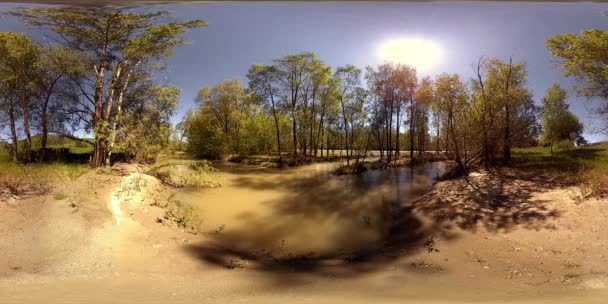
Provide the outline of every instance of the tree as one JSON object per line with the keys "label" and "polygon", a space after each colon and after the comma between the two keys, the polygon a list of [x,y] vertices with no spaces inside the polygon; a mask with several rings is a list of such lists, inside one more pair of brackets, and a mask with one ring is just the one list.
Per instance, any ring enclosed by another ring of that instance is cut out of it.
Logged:
{"label": "tree", "polygon": [[30,162],[32,150],[31,127],[30,122],[34,105],[36,90],[35,86],[36,72],[35,68],[39,59],[39,46],[28,36],[23,34],[8,32],[2,32],[0,35],[0,53],[3,59],[0,65],[0,73],[8,101],[8,105],[13,143],[13,159],[17,160],[17,137],[15,127],[14,109],[17,100],[21,110],[21,118],[26,141],[24,156],[24,162]]}
{"label": "tree", "polygon": [[350,166],[349,141],[352,142],[352,138],[349,138],[349,127],[350,125],[352,135],[353,128],[352,121],[349,124],[349,117],[351,117],[358,111],[362,111],[362,105],[357,95],[360,83],[361,72],[362,71],[351,65],[338,67],[334,75],[337,85],[342,115],[345,148],[346,152],[347,166]]}
{"label": "tree", "polygon": [[226,150],[224,134],[221,129],[217,125],[213,123],[213,118],[205,113],[199,108],[196,112],[188,112],[184,120],[185,130],[185,136],[188,142],[188,152],[197,157],[204,158],[219,159]]}
{"label": "tree", "polygon": [[[583,127],[576,116],[568,110],[569,106],[566,102],[567,92],[556,83],[549,87],[543,100],[542,115],[542,122],[543,130],[541,138],[541,142],[550,146],[551,153],[553,153],[553,148],[555,144],[563,140],[568,140],[574,143],[575,140],[580,137],[583,130]],[[582,142],[579,138],[578,143]]]}
{"label": "tree", "polygon": [[297,54],[290,55],[274,60],[276,72],[276,79],[280,84],[280,91],[287,107],[290,116],[292,121],[292,156],[295,162],[298,155],[298,128],[299,104],[308,98],[301,98],[305,93],[306,86],[312,77],[310,67],[315,66],[317,60],[315,53],[305,52]]}
{"label": "tree", "polygon": [[269,104],[272,115],[274,119],[277,144],[280,166],[282,163],[282,158],[281,139],[279,123],[279,116],[280,116],[277,102],[279,97],[278,92],[279,89],[276,87],[276,83],[278,75],[278,70],[273,66],[258,64],[254,64],[249,70],[247,76],[249,80],[249,87],[254,97],[267,102],[264,104]]}
{"label": "tree", "polygon": [[475,71],[476,79],[472,80],[473,102],[473,114],[477,121],[480,127],[482,135],[482,151],[483,157],[482,162],[485,169],[488,170],[493,160],[493,151],[490,144],[493,138],[494,122],[497,110],[495,105],[490,98],[487,92],[485,82],[485,72],[487,69],[487,60],[482,57],[478,60]]}
{"label": "tree", "polygon": [[[120,144],[121,150],[125,152],[126,156],[131,159],[140,162],[150,162],[154,161],[159,153],[169,145],[169,138],[172,130],[170,120],[175,111],[181,91],[177,86],[163,86],[148,79],[137,82],[138,86],[134,87],[128,91],[125,97],[124,112],[127,113],[129,119],[118,118],[116,122],[122,126],[115,131],[117,140]],[[108,154],[109,159],[112,154]]]}
{"label": "tree", "polygon": [[[17,133],[16,126],[17,114],[15,108],[15,99],[16,85],[14,75],[10,66],[6,64],[9,60],[3,60],[0,64],[0,92],[2,99],[2,108],[7,114],[8,125],[11,132],[10,139],[11,137],[11,154],[13,162],[17,162],[19,157],[17,143]],[[0,58],[9,58],[9,49],[10,45],[9,42],[13,36],[11,33],[0,33]]]}
{"label": "tree", "polygon": [[[589,29],[581,32],[579,35],[570,33],[556,35],[548,39],[546,43],[550,52],[559,59],[563,70],[563,74],[567,77],[573,77],[576,81],[575,89],[578,94],[590,98],[598,98],[603,101],[602,105],[596,110],[596,113],[608,118],[608,53],[604,50],[608,49],[608,32],[598,29]],[[608,122],[604,130],[608,130]]]}
{"label": "tree", "polygon": [[329,156],[329,142],[331,125],[338,120],[339,112],[339,94],[337,82],[332,76],[331,78],[332,72],[329,67],[324,70],[323,74],[319,76],[320,80],[318,84],[319,96],[319,102],[317,108],[316,114],[312,113],[318,116],[318,124],[314,147],[314,156],[317,157],[317,151],[320,150],[321,157],[323,157],[323,147],[325,147],[328,151],[326,155]]}
{"label": "tree", "polygon": [[466,141],[466,127],[468,123],[469,116],[466,114],[470,111],[466,86],[460,79],[458,74],[449,75],[447,74],[440,74],[435,81],[435,100],[437,112],[440,118],[443,131],[446,136],[446,147],[448,152],[457,164],[457,169],[460,174],[467,174],[469,162],[468,164],[466,157],[467,152],[465,147]]}
{"label": "tree", "polygon": [[[417,114],[417,103],[415,99],[415,93],[417,84],[416,69],[407,65],[401,65],[398,70],[396,82],[398,83],[400,104],[403,103],[409,103],[409,115],[408,119],[409,123],[410,155],[411,164],[413,165],[414,153],[414,134],[415,127],[418,122],[416,118]],[[397,142],[396,144],[397,150],[396,154],[398,158],[399,150],[399,110],[397,113]]]}
{"label": "tree", "polygon": [[[375,95],[376,111],[377,111],[375,120],[379,120],[383,123],[382,132],[383,139],[376,140],[385,147],[380,149],[386,151],[387,161],[391,162],[393,150],[395,153],[395,159],[399,156],[400,146],[400,131],[403,114],[408,114],[409,130],[412,135],[416,124],[415,115],[416,117],[415,91],[417,83],[416,70],[411,66],[399,64],[386,63],[379,66],[375,69],[371,67],[367,67],[366,77],[371,94]],[[414,137],[410,135],[410,157],[413,158],[414,141]],[[402,113],[402,109],[405,105],[409,105],[409,113]],[[395,134],[392,133],[393,127],[395,128]]]}
{"label": "tree", "polygon": [[[426,150],[426,145],[429,129],[430,111],[434,98],[434,94],[433,81],[428,77],[424,77],[420,82],[415,92],[414,100],[416,101],[414,109],[414,128],[417,140],[418,142],[419,156],[423,158],[423,154]],[[411,132],[411,137],[415,133]]]}
{"label": "tree", "polygon": [[525,84],[527,72],[525,63],[521,62],[513,64],[511,57],[508,62],[502,61],[498,59],[490,58],[486,64],[487,74],[486,82],[485,86],[488,94],[498,108],[501,135],[503,162],[506,164],[510,163],[513,132],[512,128],[514,117],[520,109],[527,99],[528,91]]}
{"label": "tree", "polygon": [[[529,133],[535,126],[537,110],[526,86],[527,69],[525,63],[521,62],[514,63],[510,58],[508,62],[493,58],[481,58],[478,62],[476,68],[476,78],[471,81],[472,97],[472,118],[481,134],[481,147],[482,163],[487,170],[494,161],[495,155],[501,150],[503,157],[503,163],[509,164],[511,156],[511,148],[519,144],[515,139],[521,139],[523,134]],[[491,144],[499,141],[502,145],[498,148]]]}
{"label": "tree", "polygon": [[[38,156],[38,161],[44,161],[46,153],[47,139],[49,131],[49,108],[53,106],[52,101],[60,102],[58,100],[61,95],[61,90],[69,90],[73,83],[69,79],[69,77],[77,78],[84,74],[86,69],[83,56],[82,54],[70,48],[56,45],[50,45],[41,48],[40,59],[36,67],[38,76],[37,78],[42,92],[40,110],[40,126],[42,134],[40,152]],[[59,110],[54,113],[50,113],[59,121],[55,121],[55,125],[63,125],[63,116],[58,115]]]}
{"label": "tree", "polygon": [[[282,162],[282,148],[286,142],[291,144],[291,153],[294,162],[299,162],[298,151],[305,157],[310,149],[311,155],[316,154],[316,150],[319,145],[319,134],[315,135],[315,128],[321,132],[326,108],[325,99],[331,96],[328,86],[331,80],[331,69],[318,59],[314,53],[305,52],[286,56],[273,60],[273,65],[254,64],[250,69],[247,76],[249,80],[249,88],[255,99],[262,101],[269,109],[275,119],[275,130],[279,152],[279,161]],[[291,140],[281,140],[280,117],[284,114],[288,114],[291,124]]]}
{"label": "tree", "polygon": [[252,112],[251,105],[252,99],[245,91],[239,80],[227,80],[218,83],[211,89],[205,86],[200,89],[197,96],[196,101],[202,104],[205,109],[211,113],[220,127],[229,143],[230,149],[238,154],[241,153],[240,139],[242,123]]}
{"label": "tree", "polygon": [[91,165],[95,167],[109,164],[109,157],[115,133],[110,127],[120,114],[118,110],[124,99],[124,95],[132,81],[134,71],[156,59],[169,56],[173,48],[187,42],[181,36],[187,29],[203,26],[207,23],[202,19],[166,21],[170,13],[166,11],[143,13],[111,7],[38,7],[36,8],[23,8],[12,11],[12,13],[32,25],[50,29],[57,34],[57,40],[68,47],[90,54],[91,79],[80,84],[81,92],[92,105],[94,109],[79,108],[72,110],[88,117],[88,127],[93,129],[95,136],[94,152]]}

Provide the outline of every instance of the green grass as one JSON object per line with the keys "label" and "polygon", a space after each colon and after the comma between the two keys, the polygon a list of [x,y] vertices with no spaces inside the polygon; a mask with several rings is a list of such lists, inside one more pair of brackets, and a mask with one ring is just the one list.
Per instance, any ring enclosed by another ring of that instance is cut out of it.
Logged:
{"label": "green grass", "polygon": [[548,147],[537,147],[517,149],[513,149],[512,160],[512,166],[517,168],[526,169],[539,169],[545,172],[550,171],[560,174],[565,179],[571,180],[579,185],[582,198],[595,197],[608,197],[608,142],[600,142],[566,150],[554,151],[552,154]]}
{"label": "green grass", "polygon": [[172,159],[168,158],[157,162],[158,163],[151,169],[151,172],[165,183],[178,187],[218,187],[221,185],[219,181],[220,171],[211,165],[208,161],[204,160],[178,159]]}
{"label": "green grass", "polygon": [[53,197],[53,199],[58,200],[62,200],[68,197],[66,196],[68,195],[64,195],[66,194],[59,192],[61,193],[56,193]]}
{"label": "green grass", "polygon": [[13,195],[36,194],[42,194],[47,192],[56,184],[68,180],[73,180],[91,169],[87,164],[69,163],[59,163],[59,162],[40,164],[28,164],[16,163],[12,161],[9,150],[5,147],[0,146],[0,188],[8,188]]}
{"label": "green grass", "polygon": [[49,193],[56,184],[73,180],[92,169],[87,164],[67,164],[61,163],[39,164],[30,164],[26,165],[10,161],[2,160],[0,163],[0,188],[8,189],[10,194],[19,196],[24,195],[40,195]]}
{"label": "green grass", "polygon": [[551,152],[549,147],[514,148],[512,152],[512,157],[513,165],[517,167],[536,167],[540,168],[564,170],[572,172],[577,172],[581,170],[608,170],[608,142],[600,142],[579,147],[567,150],[562,150]]}

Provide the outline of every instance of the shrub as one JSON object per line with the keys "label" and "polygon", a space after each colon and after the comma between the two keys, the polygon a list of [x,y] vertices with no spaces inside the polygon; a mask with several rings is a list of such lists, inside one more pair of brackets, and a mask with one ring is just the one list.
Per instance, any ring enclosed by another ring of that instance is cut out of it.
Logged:
{"label": "shrub", "polygon": [[220,185],[218,180],[220,176],[220,171],[215,168],[206,160],[197,161],[187,160],[171,160],[154,168],[152,171],[155,176],[165,183],[177,187],[219,187]]}

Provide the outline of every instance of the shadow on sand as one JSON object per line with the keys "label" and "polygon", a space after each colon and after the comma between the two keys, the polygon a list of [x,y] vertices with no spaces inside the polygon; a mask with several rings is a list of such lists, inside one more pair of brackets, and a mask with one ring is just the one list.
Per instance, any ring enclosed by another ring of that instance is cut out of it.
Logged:
{"label": "shadow on sand", "polygon": [[[205,263],[230,268],[240,268],[243,261],[247,261],[247,267],[278,276],[278,282],[285,284],[296,283],[295,277],[302,274],[336,277],[352,277],[379,270],[400,258],[418,253],[424,250],[431,250],[433,239],[456,240],[462,231],[474,232],[482,227],[491,232],[504,232],[520,227],[527,229],[553,229],[552,220],[560,216],[559,211],[550,207],[546,201],[533,198],[532,193],[545,191],[559,185],[559,182],[536,176],[517,176],[504,173],[478,175],[438,184],[434,190],[425,195],[413,193],[399,201],[384,198],[381,192],[354,186],[358,181],[345,178],[341,183],[334,180],[324,180],[320,183],[318,176],[296,177],[279,181],[271,179],[256,178],[245,175],[237,177],[236,186],[257,190],[274,189],[278,187],[291,193],[280,199],[267,202],[273,213],[266,216],[255,216],[243,214],[244,227],[208,234],[200,243],[187,246],[186,250],[193,256]],[[320,240],[331,245],[319,250],[307,250],[301,249],[291,252],[285,244],[285,238],[297,234],[300,243],[316,243]],[[302,228],[301,222],[317,227],[307,234]],[[415,183],[416,179],[414,173],[411,180],[407,180],[402,185]],[[341,230],[337,232],[331,228],[331,224],[339,225]]]}

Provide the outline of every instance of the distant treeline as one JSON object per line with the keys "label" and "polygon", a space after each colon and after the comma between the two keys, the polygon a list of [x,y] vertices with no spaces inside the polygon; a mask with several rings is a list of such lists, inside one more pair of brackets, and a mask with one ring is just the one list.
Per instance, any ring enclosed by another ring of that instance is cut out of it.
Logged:
{"label": "distant treeline", "polygon": [[281,162],[286,151],[291,162],[327,156],[329,148],[343,150],[348,166],[353,157],[355,164],[368,150],[379,150],[381,159],[389,162],[397,158],[401,151],[407,150],[411,160],[424,160],[425,151],[443,151],[456,161],[460,171],[464,173],[473,164],[493,165],[499,162],[510,163],[511,148],[541,144],[569,146],[583,143],[581,122],[568,110],[565,91],[556,84],[549,88],[543,100],[544,107],[536,106],[526,82],[527,70],[525,63],[483,58],[478,61],[475,75],[467,80],[457,74],[441,74],[432,79],[428,77],[419,78],[416,69],[408,65],[388,63],[375,67],[369,66],[363,71],[351,65],[337,67],[334,71],[313,53],[300,53],[276,59],[270,64],[253,64],[247,75],[249,82],[247,88],[237,80],[222,81],[212,88],[205,86],[200,89],[196,99],[200,106],[178,125],[188,142],[190,151],[199,157],[216,158],[226,154],[241,154],[278,153]]}
{"label": "distant treeline", "polygon": [[[252,65],[247,74],[248,84],[244,85],[235,80],[222,81],[212,88],[202,87],[197,97],[200,107],[173,129],[169,121],[175,110],[180,91],[177,87],[164,85],[154,80],[154,72],[165,68],[161,62],[186,41],[183,37],[185,31],[207,25],[203,19],[179,20],[166,11],[142,11],[138,8],[107,7],[43,7],[21,8],[5,12],[47,32],[53,43],[43,43],[21,33],[0,32],[0,118],[3,140],[8,142],[12,161],[30,162],[48,160],[49,134],[70,138],[92,147],[91,166],[109,165],[113,151],[123,151],[128,158],[140,161],[153,161],[159,152],[175,143],[179,148],[185,140],[190,152],[197,156],[215,158],[230,154],[276,154],[281,162],[286,156],[294,163],[327,155],[327,148],[344,150],[347,162],[356,161],[368,150],[379,150],[383,161],[392,161],[401,150],[407,150],[410,158],[422,160],[425,150],[443,151],[458,164],[459,172],[466,173],[471,165],[489,166],[499,163],[509,163],[511,148],[538,144],[565,147],[583,143],[581,123],[568,109],[565,90],[554,84],[548,89],[541,108],[537,106],[527,85],[527,68],[525,62],[482,57],[476,62],[474,75],[440,74],[432,78],[422,75],[409,65],[388,63],[362,70],[352,65],[330,68],[313,53],[308,52],[285,56],[268,63]],[[560,59],[566,76],[572,76],[578,81],[577,94],[608,101],[606,58],[604,52],[608,34],[600,30],[589,30],[582,33],[557,35],[546,42],[550,52]],[[41,134],[40,153],[34,153],[33,134]],[[75,137],[76,131],[94,135],[92,141]],[[608,115],[606,102],[596,112]]]}

